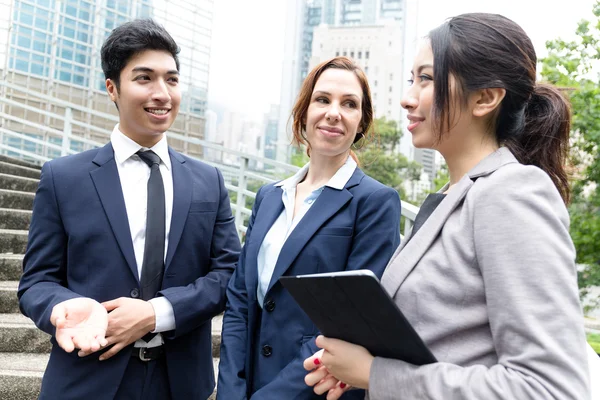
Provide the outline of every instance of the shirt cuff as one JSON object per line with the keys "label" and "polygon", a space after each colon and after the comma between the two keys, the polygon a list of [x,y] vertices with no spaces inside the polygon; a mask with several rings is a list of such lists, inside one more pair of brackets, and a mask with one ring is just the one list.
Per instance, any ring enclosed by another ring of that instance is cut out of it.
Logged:
{"label": "shirt cuff", "polygon": [[155,328],[151,333],[158,333],[167,331],[174,330],[176,326],[173,308],[171,304],[166,297],[160,296],[147,301],[153,306],[155,314]]}

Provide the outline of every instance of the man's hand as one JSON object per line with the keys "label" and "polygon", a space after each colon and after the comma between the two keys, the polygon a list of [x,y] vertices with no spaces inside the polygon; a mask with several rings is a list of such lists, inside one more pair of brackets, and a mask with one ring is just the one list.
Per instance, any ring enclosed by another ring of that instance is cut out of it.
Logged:
{"label": "man's hand", "polygon": [[[114,346],[100,356],[100,360],[102,361],[110,358],[127,346],[141,338],[146,334],[155,329],[155,314],[153,306],[149,302],[137,299],[123,297],[103,303],[102,304],[108,313],[108,326],[106,333],[107,346],[113,345]],[[79,356],[85,356],[90,353],[80,352]]]}
{"label": "man's hand", "polygon": [[97,351],[108,343],[105,338],[108,322],[107,311],[101,304],[94,300],[89,298],[76,298],[64,301],[54,306],[50,318],[51,323],[56,327],[55,336],[57,342],[62,349],[69,353],[76,348],[89,353]]}

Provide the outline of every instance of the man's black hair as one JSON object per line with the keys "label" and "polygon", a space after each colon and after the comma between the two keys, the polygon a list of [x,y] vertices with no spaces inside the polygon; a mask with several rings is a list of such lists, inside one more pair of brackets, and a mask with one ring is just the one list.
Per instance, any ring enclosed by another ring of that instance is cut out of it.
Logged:
{"label": "man's black hair", "polygon": [[106,79],[112,79],[118,91],[120,84],[120,74],[125,66],[134,55],[147,50],[154,50],[165,51],[171,54],[175,61],[178,72],[179,66],[178,54],[180,50],[176,43],[169,33],[160,25],[150,19],[138,19],[123,24],[113,30],[102,46],[101,53],[101,62],[103,71]]}

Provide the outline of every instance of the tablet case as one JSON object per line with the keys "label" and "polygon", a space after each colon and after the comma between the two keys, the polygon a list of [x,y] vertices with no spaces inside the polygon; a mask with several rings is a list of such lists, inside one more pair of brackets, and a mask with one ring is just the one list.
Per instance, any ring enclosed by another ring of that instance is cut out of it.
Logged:
{"label": "tablet case", "polygon": [[321,332],[325,336],[339,339],[365,347],[372,355],[400,360],[417,365],[422,365],[436,362],[435,358],[388,294],[380,284],[376,276],[369,270],[343,271],[343,272],[281,277],[280,281]]}

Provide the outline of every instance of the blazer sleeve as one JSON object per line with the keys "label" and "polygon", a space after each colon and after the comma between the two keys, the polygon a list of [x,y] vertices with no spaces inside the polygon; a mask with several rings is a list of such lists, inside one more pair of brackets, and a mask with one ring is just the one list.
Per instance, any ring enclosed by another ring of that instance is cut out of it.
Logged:
{"label": "blazer sleeve", "polygon": [[375,358],[370,372],[369,395],[371,400],[406,398],[449,399],[483,399],[560,400],[589,398],[589,387],[582,314],[578,297],[574,248],[568,232],[568,213],[556,189],[546,174],[537,168],[513,164],[497,171],[475,194],[474,209],[468,211],[472,214],[473,232],[465,232],[465,240],[474,240],[476,257],[484,283],[487,312],[498,363],[490,367],[481,365],[463,366],[442,362],[420,367],[396,360]]}
{"label": "blazer sleeve", "polygon": [[[386,266],[394,251],[400,242],[400,233],[399,226],[401,207],[398,193],[390,187],[384,187],[373,192],[364,199],[357,213],[352,249],[348,258],[346,270],[353,270],[369,268],[380,278]],[[302,346],[298,355],[276,376],[274,380],[256,392],[252,399],[266,399],[277,398],[277,393],[285,393],[292,398],[309,398],[313,394],[313,388],[308,386],[303,382],[306,372],[303,367],[303,361],[319,350],[315,343],[318,333]],[[342,399],[364,399],[364,390],[353,390],[343,394]]]}
{"label": "blazer sleeve", "polygon": [[55,334],[55,327],[51,324],[50,319],[53,307],[60,302],[81,296],[67,289],[66,252],[68,239],[64,229],[55,193],[52,163],[48,161],[42,168],[40,180],[34,201],[26,253],[23,262],[23,274],[20,280],[18,291],[19,304],[22,313],[33,320],[38,328],[51,335]]}
{"label": "blazer sleeve", "polygon": [[210,272],[184,287],[172,287],[161,290],[159,294],[167,298],[173,307],[176,323],[175,330],[164,332],[164,336],[171,339],[184,335],[223,311],[225,307],[225,291],[234,270],[238,262],[240,251],[240,244],[233,215],[231,211],[229,195],[224,185],[223,178],[219,170],[215,168],[217,180],[217,189],[220,193],[218,210],[212,237],[208,239],[211,244],[211,265]]}
{"label": "blazer sleeve", "polygon": [[[245,367],[248,332],[248,295],[245,282],[245,269],[246,247],[244,245],[238,265],[227,288],[227,304],[223,319],[219,369],[217,399],[246,399],[247,395],[246,374]],[[246,242],[250,237],[255,218],[262,198],[262,186],[257,193],[246,233]]]}

